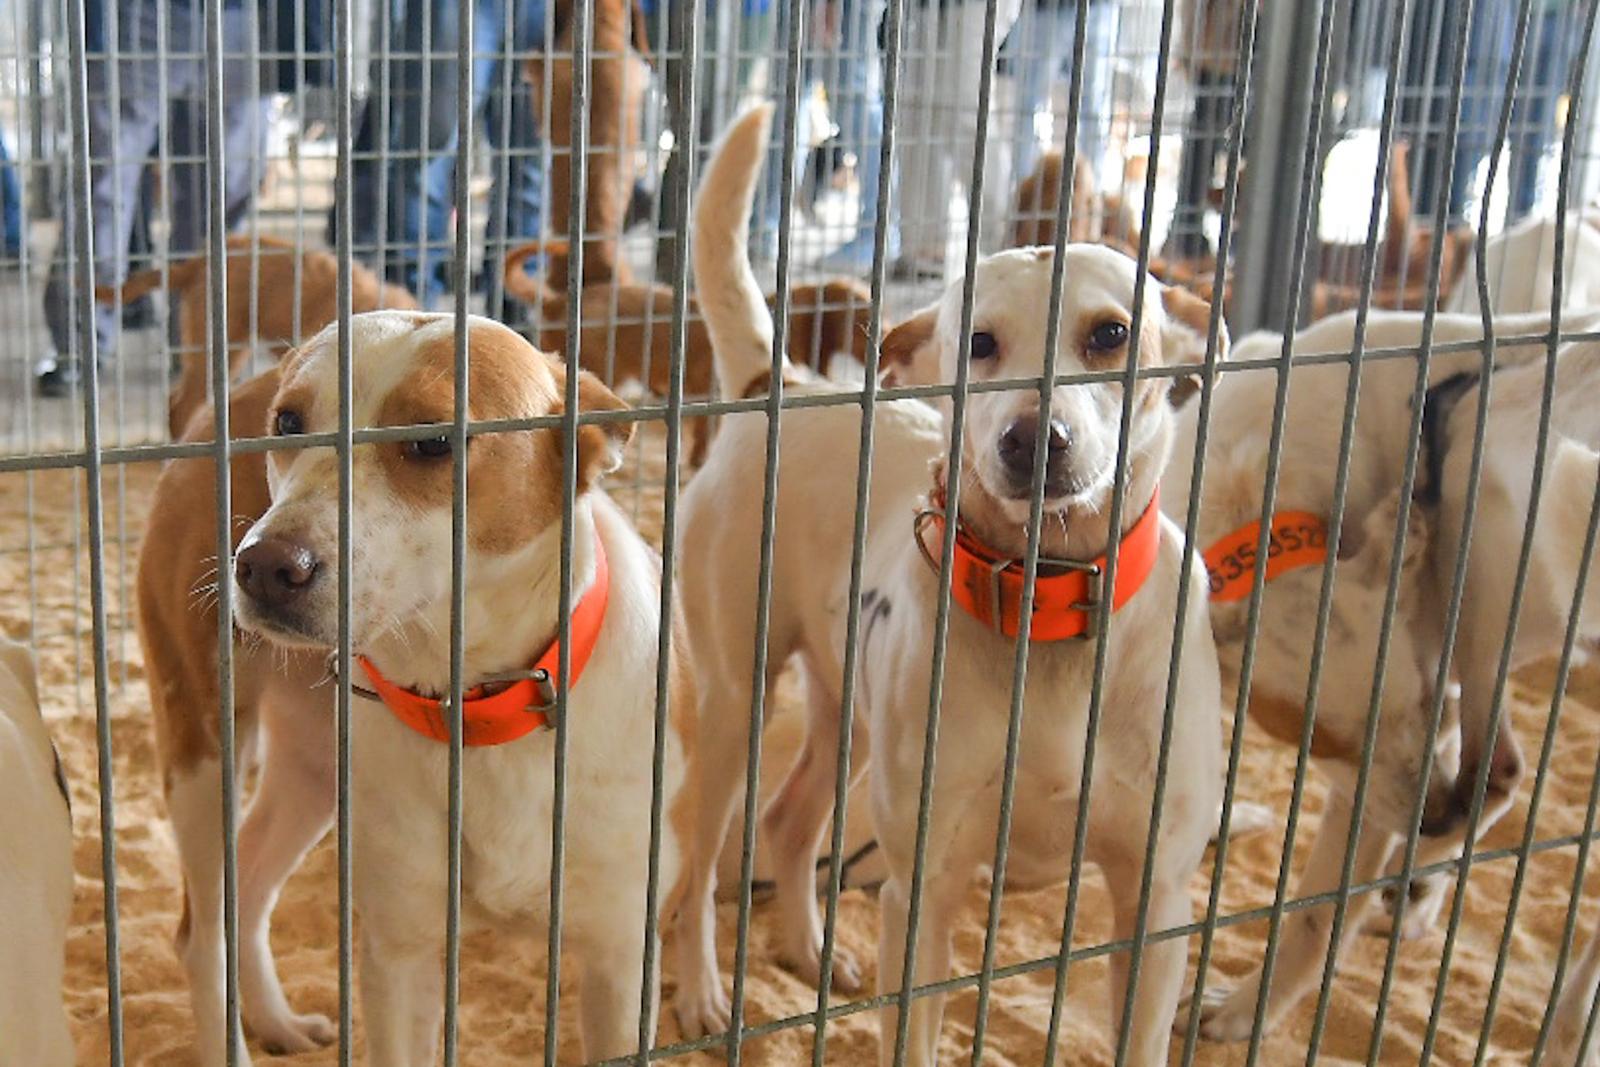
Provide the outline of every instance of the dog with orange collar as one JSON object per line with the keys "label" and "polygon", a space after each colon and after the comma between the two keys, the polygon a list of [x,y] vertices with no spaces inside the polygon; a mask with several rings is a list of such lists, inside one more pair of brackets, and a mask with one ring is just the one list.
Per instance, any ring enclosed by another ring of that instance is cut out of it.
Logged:
{"label": "dog with orange collar", "polygon": [[[712,939],[715,864],[743,781],[754,683],[770,687],[787,662],[799,662],[806,679],[808,726],[803,749],[760,823],[774,863],[783,959],[811,981],[822,977],[814,862],[832,807],[844,714],[841,705],[856,509],[855,472],[864,428],[873,432],[861,614],[861,700],[851,721],[855,775],[865,769],[869,739],[878,837],[889,868],[878,973],[885,992],[899,987],[933,640],[941,529],[956,521],[958,546],[922,922],[915,982],[946,978],[952,920],[978,867],[992,857],[1019,614],[1016,590],[1036,444],[1046,446],[1043,564],[1030,658],[1009,876],[1012,885],[1060,880],[1067,871],[1095,652],[1091,604],[1111,606],[1104,729],[1089,814],[1089,854],[1117,885],[1119,937],[1140,922],[1139,885],[1155,803],[1153,769],[1162,729],[1167,644],[1173,636],[1183,538],[1154,500],[1172,428],[1172,403],[1205,353],[1206,304],[1138,275],[1132,259],[1105,247],[1069,245],[1057,368],[1062,374],[1123,367],[1136,346],[1140,366],[1169,371],[1137,382],[1122,529],[1107,528],[1123,393],[1120,381],[1057,388],[1042,421],[1036,389],[971,394],[958,485],[929,481],[952,442],[939,409],[912,399],[877,404],[867,428],[856,405],[794,407],[781,417],[766,676],[758,679],[750,630],[759,596],[766,415],[730,414],[684,499],[680,566],[701,695],[700,812],[679,934],[677,1013],[689,1033],[716,1032],[730,1020]],[[772,321],[744,252],[749,203],[764,152],[769,111],[757,108],[738,119],[708,163],[695,217],[695,269],[724,394],[738,395],[772,368]],[[1183,753],[1162,807],[1146,926],[1151,932],[1188,921],[1187,881],[1205,850],[1220,790],[1219,679],[1206,616],[1203,569],[1192,571],[1172,749]],[[977,265],[970,367],[977,380],[1039,374],[1054,261],[1049,249],[1001,252]],[[1130,1016],[1131,1064],[1163,1063],[1184,965],[1183,940],[1149,944]],[[882,342],[886,364],[954,370],[961,299],[961,284],[894,330]],[[941,997],[916,999],[909,1064],[933,1064]],[[853,988],[860,976],[844,945],[835,945],[828,977],[835,989]],[[1118,574],[1104,591],[1097,576],[1112,545],[1120,544]],[[782,375],[786,392],[821,389],[796,372]],[[1142,287],[1145,309],[1134,345],[1133,294]],[[885,1026],[887,1060],[895,1035],[892,1016]]]}
{"label": "dog with orange collar", "polygon": [[[1436,619],[1442,612],[1431,546],[1433,517],[1421,501],[1410,506],[1388,657],[1378,656],[1411,431],[1424,317],[1420,312],[1370,312],[1359,383],[1351,384],[1348,359],[1295,364],[1290,375],[1276,494],[1265,530],[1261,520],[1278,382],[1276,368],[1229,371],[1215,385],[1195,543],[1203,550],[1209,571],[1213,623],[1225,671],[1236,676],[1256,585],[1263,587],[1248,704],[1250,722],[1270,737],[1297,747],[1309,731],[1309,756],[1332,785],[1294,898],[1334,892],[1341,884],[1363,752],[1372,751],[1351,885],[1380,879],[1420,814],[1419,865],[1447,858],[1461,849],[1474,768],[1490,760],[1489,790],[1479,832],[1504,813],[1522,775],[1519,748],[1508,727],[1494,737],[1464,736],[1458,725],[1455,686],[1446,692],[1436,752],[1427,750],[1439,661]],[[1333,906],[1302,909],[1280,932],[1265,1025],[1278,1023],[1321,978],[1332,935]],[[1425,386],[1432,386],[1423,420],[1427,442],[1436,398],[1455,394],[1459,377],[1482,366],[1480,317],[1439,314],[1431,322],[1433,351]],[[1230,988],[1205,990],[1200,1033],[1213,1040],[1243,1040],[1254,1026],[1261,971]],[[1198,425],[1195,404],[1181,414],[1174,460],[1162,482],[1162,507],[1178,521],[1188,515]],[[1321,320],[1293,337],[1293,358],[1350,352],[1355,338],[1354,311]],[[1392,903],[1405,899],[1400,936],[1420,937],[1436,918],[1447,885],[1441,877],[1416,882],[1406,894],[1385,891]],[[1351,440],[1343,522],[1330,529],[1347,396],[1353,393],[1359,415]],[[1285,339],[1256,333],[1235,344],[1235,361],[1277,361]],[[1319,670],[1313,669],[1325,561],[1336,543],[1335,576]],[[1497,337],[1526,339],[1549,329],[1543,313],[1496,320]],[[1542,358],[1545,343],[1500,341],[1496,366],[1511,366]],[[1379,894],[1354,895],[1343,931],[1346,940],[1362,928]],[[1417,495],[1426,497],[1435,460],[1424,454],[1418,462]]]}
{"label": "dog with orange collar", "polygon": [[[580,1031],[585,1059],[613,1058],[637,1049],[641,1008],[653,1007],[658,988],[644,967],[653,759],[661,563],[598,484],[619,463],[632,423],[608,422],[578,427],[576,495],[565,496],[562,431],[542,428],[472,435],[467,455],[462,831],[462,923],[530,934],[542,930],[551,877],[556,693],[567,691],[563,942],[581,958]],[[358,445],[354,453],[350,630],[356,661],[351,722],[353,893],[359,919],[360,985],[369,1062],[386,1067],[433,1064],[442,1024],[449,826],[446,786],[453,715],[439,700],[451,687],[452,437]],[[282,884],[335,815],[334,691],[326,669],[339,633],[337,456],[332,448],[310,446],[234,456],[232,489],[237,543],[232,579],[240,639],[233,646],[240,774],[259,757],[259,784],[238,832],[240,1001],[246,1029],[270,1052],[303,1051],[338,1036],[327,1019],[290,1011],[266,938],[272,905]],[[140,615],[168,803],[184,867],[187,922],[178,937],[196,1013],[201,1063],[225,1060],[220,822],[221,757],[215,734],[217,619],[208,589],[216,546],[211,459],[181,459],[168,466],[158,486],[139,570]],[[448,315],[377,311],[351,319],[355,428],[450,422],[455,321]],[[291,439],[338,428],[337,327],[328,327],[275,370],[236,389],[229,411],[236,434]],[[542,418],[564,411],[566,368],[502,325],[477,317],[468,322],[469,416],[473,421]],[[681,869],[692,690],[676,650],[662,765],[661,909]],[[561,621],[562,507],[571,507],[571,616]],[[620,409],[624,405],[585,371],[577,386],[582,411]]]}

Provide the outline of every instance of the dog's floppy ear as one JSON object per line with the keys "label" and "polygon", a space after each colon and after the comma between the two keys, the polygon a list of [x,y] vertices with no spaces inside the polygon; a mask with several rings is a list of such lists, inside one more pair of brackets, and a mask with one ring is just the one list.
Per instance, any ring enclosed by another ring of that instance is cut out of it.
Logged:
{"label": "dog's floppy ear", "polygon": [[[1186,289],[1175,286],[1164,286],[1161,291],[1165,322],[1162,332],[1163,363],[1167,366],[1193,366],[1195,373],[1172,379],[1168,397],[1172,407],[1180,407],[1199,390],[1201,382],[1198,370],[1205,358],[1212,308],[1210,303]],[[1217,341],[1217,359],[1226,360],[1229,349],[1229,338],[1225,322],[1219,322]]]}
{"label": "dog's floppy ear", "polygon": [[936,383],[938,375],[937,358],[933,346],[936,333],[938,303],[922,309],[890,330],[882,337],[879,348],[878,369],[886,383],[923,385]]}
{"label": "dog's floppy ear", "polygon": [[[580,424],[578,431],[578,481],[580,491],[593,485],[604,475],[617,469],[622,463],[624,449],[633,436],[636,424],[631,421]],[[618,397],[599,379],[587,371],[580,371],[578,389],[580,414],[598,411],[620,411],[629,409],[629,405]],[[558,386],[565,396],[564,373],[558,368],[556,376]],[[554,410],[559,413],[565,410],[563,399]]]}

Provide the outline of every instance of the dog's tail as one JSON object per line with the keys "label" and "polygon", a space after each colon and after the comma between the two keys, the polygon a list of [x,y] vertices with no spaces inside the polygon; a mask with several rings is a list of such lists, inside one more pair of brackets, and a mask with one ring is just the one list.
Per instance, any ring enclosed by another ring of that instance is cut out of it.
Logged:
{"label": "dog's tail", "polygon": [[506,292],[532,307],[543,310],[552,305],[564,303],[565,295],[554,291],[540,278],[527,271],[524,266],[527,260],[542,253],[565,255],[569,250],[568,241],[561,239],[531,241],[509,250],[505,256],[503,268],[503,283]]}
{"label": "dog's tail", "polygon": [[774,333],[772,315],[747,255],[749,223],[756,185],[768,143],[773,107],[768,103],[749,108],[733,122],[710,158],[701,182],[693,217],[693,255],[697,296],[712,342],[718,379],[724,398],[741,398],[755,380],[771,371]]}
{"label": "dog's tail", "polygon": [[[110,285],[96,285],[95,290],[95,299],[102,304],[131,303],[162,287],[163,275],[161,270],[153,268],[131,273],[120,286]],[[206,267],[206,256],[195,256],[170,267],[166,274],[168,288],[175,292],[180,292],[198,283],[204,278]]]}

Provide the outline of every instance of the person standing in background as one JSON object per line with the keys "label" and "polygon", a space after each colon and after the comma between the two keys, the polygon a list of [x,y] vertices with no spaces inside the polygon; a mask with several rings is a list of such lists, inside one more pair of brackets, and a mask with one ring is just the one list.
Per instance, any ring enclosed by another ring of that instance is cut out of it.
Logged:
{"label": "person standing in background", "polygon": [[[129,239],[134,223],[141,177],[165,125],[171,149],[168,255],[177,258],[200,250],[208,227],[208,180],[221,181],[225,197],[224,226],[231,229],[244,215],[260,183],[265,161],[268,99],[260,93],[259,72],[251,55],[254,8],[243,0],[222,0],[224,173],[212,179],[207,168],[205,16],[201,0],[164,0],[116,7],[114,24],[109,0],[85,0],[91,217],[96,285],[119,285],[129,272]],[[75,211],[69,201],[60,213],[63,223],[44,295],[44,314],[53,349],[41,363],[38,390],[45,397],[66,396],[80,379],[80,345],[75,337],[76,301],[88,298],[73,291],[71,264],[74,253]],[[115,309],[101,304],[95,311],[95,350],[103,361],[114,353]],[[114,73],[118,99],[111,99]],[[163,19],[167,36],[159,37]]]}
{"label": "person standing in background", "polygon": [[[894,271],[899,278],[943,278],[950,244],[950,198],[953,187],[965,188],[971,180],[979,112],[976,103],[985,67],[995,59],[982,49],[989,6],[981,0],[921,0],[908,8],[902,57],[899,152],[902,207],[900,212],[902,252]],[[986,180],[982,216],[998,221],[1011,194],[1002,181]],[[1023,0],[999,0],[995,14],[995,41],[1001,41],[1017,21]]]}
{"label": "person standing in background", "polygon": [[[460,5],[446,0],[384,0],[391,58],[374,63],[372,96],[363,112],[355,144],[352,246],[360,257],[372,262],[382,246],[381,273],[414,293],[424,307],[434,306],[454,284],[449,273],[453,258],[456,168],[471,166],[458,152],[458,66],[461,38]],[[535,111],[533,91],[522,72],[529,53],[546,48],[546,0],[476,0],[473,9],[472,114],[481,117],[490,152],[493,187],[487,219],[484,270],[491,292],[499,292],[502,259],[509,246],[540,237],[544,175],[540,133],[546,118]],[[511,312],[490,302],[490,313],[503,318]]]}
{"label": "person standing in background", "polygon": [[1025,0],[1019,17],[1001,49],[1000,58],[1014,85],[1015,122],[1010,143],[1012,184],[1033,171],[1044,146],[1053,144],[1055,120],[1066,118],[1055,114],[1053,103],[1055,86],[1070,78],[1075,46],[1079,3],[1087,3],[1084,67],[1076,149],[1079,158],[1088,164],[1099,189],[1104,190],[1107,181],[1121,178],[1105,173],[1105,156],[1111,121],[1113,68],[1118,32],[1119,14],[1117,0]]}

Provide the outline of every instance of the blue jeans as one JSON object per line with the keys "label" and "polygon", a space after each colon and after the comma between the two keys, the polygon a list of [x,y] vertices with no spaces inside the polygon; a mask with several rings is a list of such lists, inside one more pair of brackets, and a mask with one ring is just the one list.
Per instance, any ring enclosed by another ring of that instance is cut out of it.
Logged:
{"label": "blue jeans", "polygon": [[[1009,63],[1015,87],[1016,120],[1013,132],[1012,157],[1013,174],[1021,176],[1032,172],[1040,154],[1040,142],[1034,131],[1034,116],[1050,108],[1052,91],[1057,79],[1069,78],[1076,36],[1077,4],[1063,0],[1034,0],[1025,4],[1017,23],[1002,45],[1001,54]],[[1077,143],[1078,156],[1091,165],[1095,178],[1100,182],[1111,118],[1112,74],[1119,20],[1117,4],[1108,0],[1088,0],[1085,57]]]}
{"label": "blue jeans", "polygon": [[4,139],[0,136],[0,255],[10,258],[18,257],[26,236],[21,205],[20,187]]}
{"label": "blue jeans", "polygon": [[[457,56],[461,38],[457,4],[430,0],[387,0],[391,57],[388,71],[378,67],[355,147],[358,157],[353,173],[354,244],[360,251],[373,252],[380,246],[379,217],[383,216],[384,273],[413,291],[426,304],[446,290],[453,251],[454,180],[457,164]],[[473,21],[473,114],[481,115],[489,145],[495,150],[485,267],[492,278],[508,244],[539,236],[544,179],[537,116],[521,70],[523,54],[544,47],[545,0],[479,0]],[[387,126],[387,167],[378,159],[379,131]],[[508,97],[503,66],[508,48],[513,52]],[[511,41],[506,36],[507,3],[511,5]]]}

